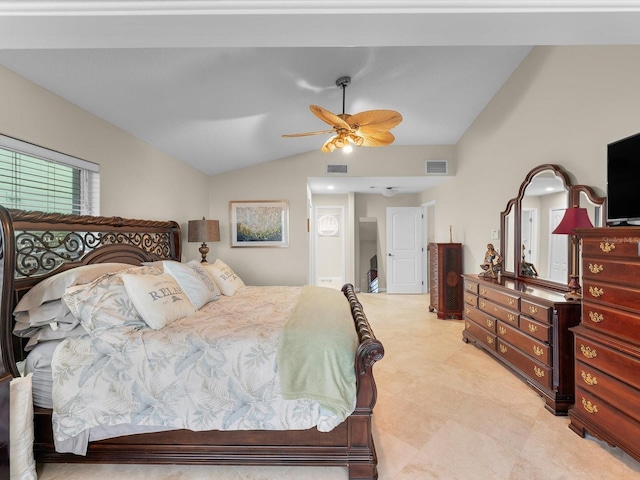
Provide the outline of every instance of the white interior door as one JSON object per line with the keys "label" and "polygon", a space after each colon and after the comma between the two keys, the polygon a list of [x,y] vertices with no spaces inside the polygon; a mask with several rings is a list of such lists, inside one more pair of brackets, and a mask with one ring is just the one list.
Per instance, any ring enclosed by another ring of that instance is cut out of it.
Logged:
{"label": "white interior door", "polygon": [[[568,235],[550,234],[549,261],[550,280],[562,283],[566,282],[568,278]],[[565,209],[552,209],[550,213],[550,232],[553,232],[564,216]]]}
{"label": "white interior door", "polygon": [[522,216],[521,229],[521,239],[522,245],[519,254],[523,256],[522,260],[537,265],[537,253],[536,232],[538,231],[537,222],[537,210],[533,209],[525,209],[523,208],[521,212]]}
{"label": "white interior door", "polygon": [[422,259],[423,255],[422,244],[422,220],[421,207],[387,207],[387,225],[386,229],[387,263],[387,293],[406,294],[422,293]]}

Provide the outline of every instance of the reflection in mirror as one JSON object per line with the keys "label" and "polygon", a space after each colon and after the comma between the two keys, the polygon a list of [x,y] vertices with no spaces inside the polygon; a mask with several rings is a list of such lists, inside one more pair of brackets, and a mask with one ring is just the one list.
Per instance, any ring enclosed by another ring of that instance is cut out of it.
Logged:
{"label": "reflection in mirror", "polygon": [[594,227],[601,227],[605,224],[604,211],[601,197],[593,197],[590,192],[584,189],[579,189],[578,206],[587,209],[589,218]]}
{"label": "reflection in mirror", "polygon": [[569,191],[563,179],[552,170],[543,170],[534,176],[525,190],[521,201],[520,260],[520,275],[564,284],[567,280],[569,261],[568,255],[569,249],[567,236],[550,234],[563,218],[564,212],[569,205]]}
{"label": "reflection in mirror", "polygon": [[503,269],[504,273],[511,274],[515,273],[515,254],[513,250],[515,243],[515,234],[514,230],[515,224],[515,201],[513,200],[507,205],[507,209],[501,214],[502,218],[501,245],[499,253],[503,256]]}

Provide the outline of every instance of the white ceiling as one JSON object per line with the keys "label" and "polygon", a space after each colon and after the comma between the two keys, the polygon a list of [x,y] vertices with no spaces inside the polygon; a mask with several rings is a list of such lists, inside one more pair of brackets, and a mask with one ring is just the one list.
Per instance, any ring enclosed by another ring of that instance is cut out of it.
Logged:
{"label": "white ceiling", "polygon": [[349,114],[370,109],[392,109],[401,112],[405,120],[393,130],[397,145],[454,145],[534,45],[640,43],[640,2],[636,1],[395,1],[295,1],[287,0],[195,1],[0,1],[0,64],[209,175],[318,149],[327,137],[282,138],[281,134],[320,130],[327,127],[307,109],[313,103],[340,114],[342,107],[341,91],[334,84],[339,76],[350,75],[353,83],[346,90],[346,109]]}

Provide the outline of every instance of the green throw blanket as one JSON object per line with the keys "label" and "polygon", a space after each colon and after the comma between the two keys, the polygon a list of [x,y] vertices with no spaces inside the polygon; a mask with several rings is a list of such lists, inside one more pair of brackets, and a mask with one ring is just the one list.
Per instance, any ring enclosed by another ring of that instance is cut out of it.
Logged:
{"label": "green throw blanket", "polygon": [[285,326],[280,342],[278,354],[278,362],[282,393],[285,399],[309,398],[318,401],[321,406],[345,418],[353,412],[356,397],[355,356],[358,345],[358,340],[348,301],[340,291],[324,287],[304,286],[300,299]]}

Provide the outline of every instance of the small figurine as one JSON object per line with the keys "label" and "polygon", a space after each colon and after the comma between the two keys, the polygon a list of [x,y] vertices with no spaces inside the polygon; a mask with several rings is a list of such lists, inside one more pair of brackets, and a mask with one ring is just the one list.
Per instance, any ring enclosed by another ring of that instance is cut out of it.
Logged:
{"label": "small figurine", "polygon": [[485,259],[484,263],[480,265],[483,272],[479,273],[478,277],[490,277],[494,278],[502,276],[501,275],[503,258],[494,248],[493,244],[489,243],[487,246],[487,251],[485,254]]}

